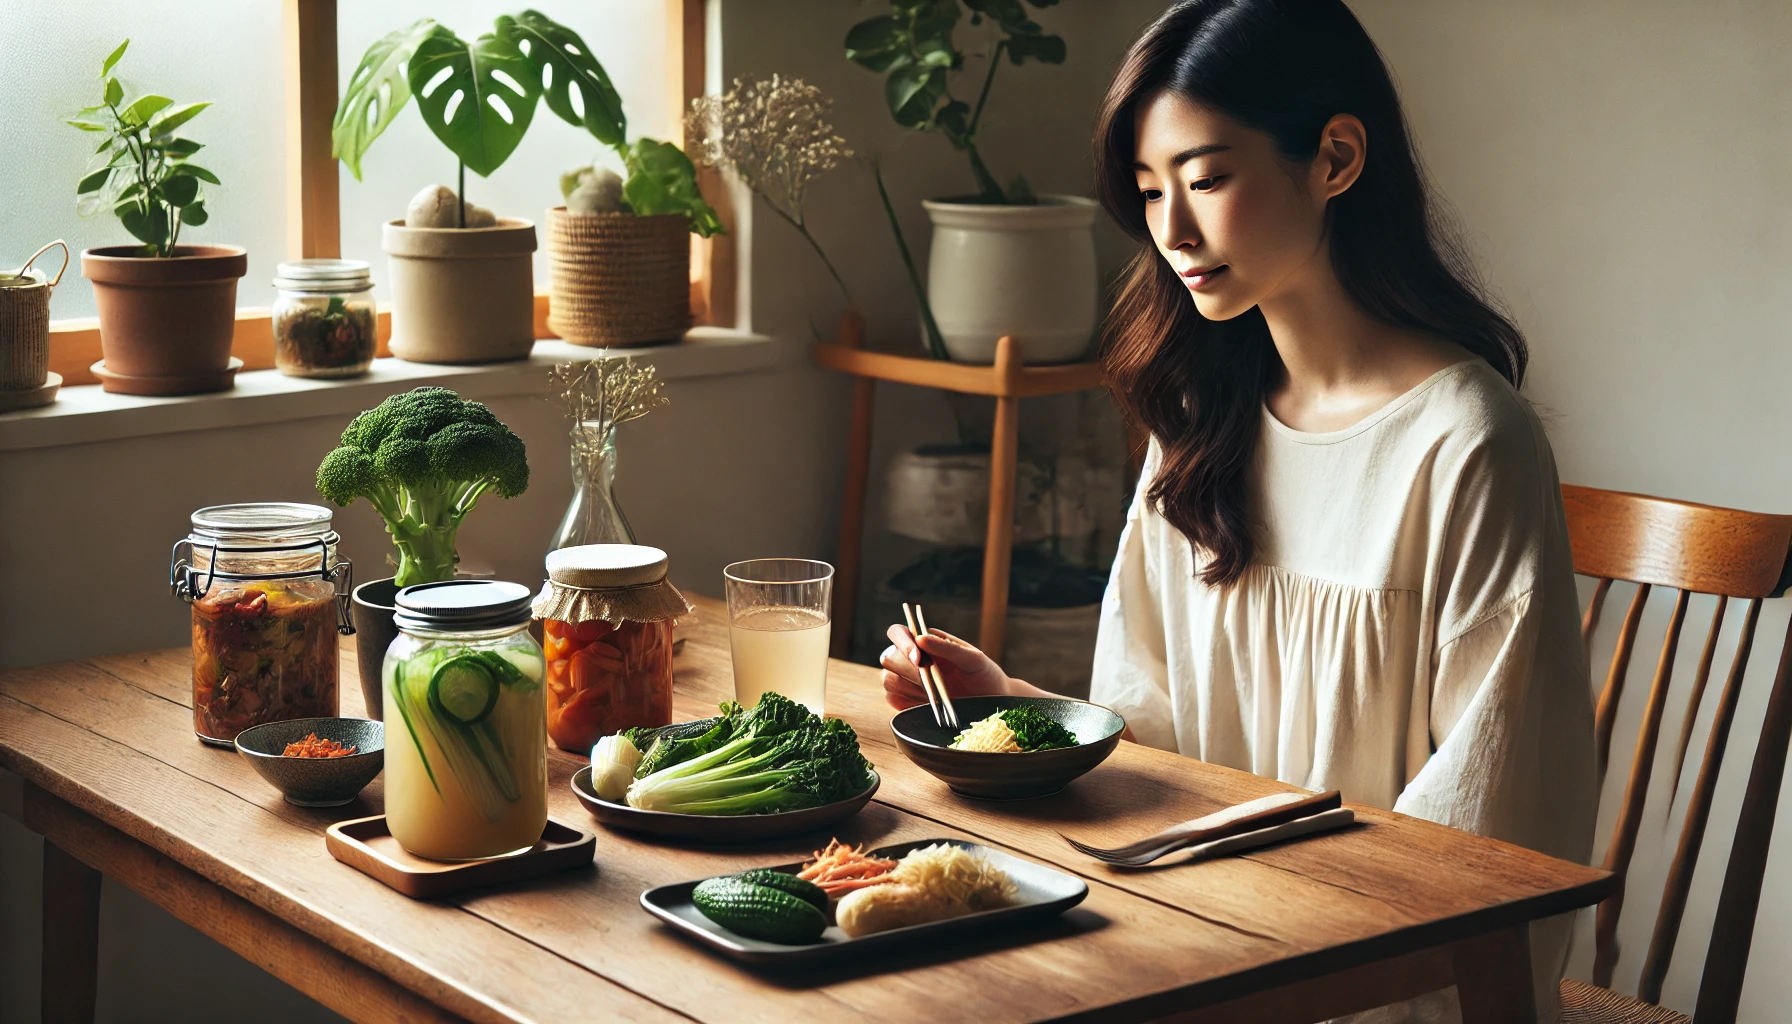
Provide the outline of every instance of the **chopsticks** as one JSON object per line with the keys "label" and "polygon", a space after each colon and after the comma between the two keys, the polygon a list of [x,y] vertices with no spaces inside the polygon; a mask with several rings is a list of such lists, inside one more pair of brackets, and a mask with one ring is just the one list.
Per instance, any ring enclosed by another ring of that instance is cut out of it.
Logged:
{"label": "chopsticks", "polygon": [[[958,729],[960,724],[946,687],[933,658],[920,650],[917,643],[917,666],[919,670],[922,688],[928,700],[936,725]],[[904,601],[902,608],[908,627],[913,635],[918,638],[929,634],[923,610],[918,603],[912,606]]]}

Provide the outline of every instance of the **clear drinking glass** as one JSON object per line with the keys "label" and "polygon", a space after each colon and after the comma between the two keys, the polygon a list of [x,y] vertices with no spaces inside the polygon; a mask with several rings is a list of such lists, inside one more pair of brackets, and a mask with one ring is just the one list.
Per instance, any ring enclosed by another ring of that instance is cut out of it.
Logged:
{"label": "clear drinking glass", "polygon": [[803,704],[818,716],[824,713],[834,567],[825,562],[788,557],[739,561],[724,568],[725,588],[730,616],[730,635],[736,700],[746,708],[755,705],[763,693],[771,690]]}

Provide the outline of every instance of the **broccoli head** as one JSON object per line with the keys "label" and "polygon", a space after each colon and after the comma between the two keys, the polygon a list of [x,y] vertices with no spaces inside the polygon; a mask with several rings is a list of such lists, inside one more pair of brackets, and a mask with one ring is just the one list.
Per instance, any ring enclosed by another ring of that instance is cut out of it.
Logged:
{"label": "broccoli head", "polygon": [[457,560],[455,536],[462,519],[488,490],[508,499],[525,491],[529,476],[524,443],[481,403],[464,400],[447,388],[422,387],[391,397],[355,418],[344,431],[339,446],[326,456],[316,473],[319,494],[342,507],[364,497],[381,515],[400,555],[395,582],[400,587],[452,578]]}

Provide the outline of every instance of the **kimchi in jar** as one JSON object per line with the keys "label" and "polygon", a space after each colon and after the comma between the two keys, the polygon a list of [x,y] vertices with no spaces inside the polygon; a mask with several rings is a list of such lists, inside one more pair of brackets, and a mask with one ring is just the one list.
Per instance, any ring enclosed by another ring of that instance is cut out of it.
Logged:
{"label": "kimchi in jar", "polygon": [[176,594],[192,604],[193,697],[194,730],[202,741],[228,747],[244,729],[266,722],[338,715],[338,634],[348,632],[343,596],[349,592],[349,562],[336,559],[337,536],[331,528],[331,510],[304,504],[264,503],[209,507],[193,513],[190,537],[176,545],[170,579]]}
{"label": "kimchi in jar", "polygon": [[690,607],[666,578],[668,556],[657,548],[627,544],[601,544],[562,548],[547,556],[548,582],[535,602],[535,614],[544,620],[547,731],[550,740],[561,749],[588,755],[600,737],[638,726],[663,726],[672,722],[673,624]]}

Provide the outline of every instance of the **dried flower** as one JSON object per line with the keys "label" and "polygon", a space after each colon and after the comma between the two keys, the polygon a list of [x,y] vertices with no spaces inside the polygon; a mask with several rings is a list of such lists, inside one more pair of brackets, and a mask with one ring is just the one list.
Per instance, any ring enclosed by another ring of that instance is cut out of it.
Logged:
{"label": "dried flower", "polygon": [[686,120],[686,136],[699,163],[731,169],[776,213],[798,230],[816,251],[844,294],[848,290],[833,264],[806,226],[803,207],[808,186],[817,178],[854,155],[827,119],[832,104],[819,89],[800,80],[772,76],[770,80],[736,80],[727,94],[694,98]]}
{"label": "dried flower", "polygon": [[609,441],[620,424],[639,418],[668,403],[653,365],[637,365],[632,358],[591,360],[557,364],[549,370],[550,387],[561,398],[576,431],[582,428],[594,430],[599,438]]}

